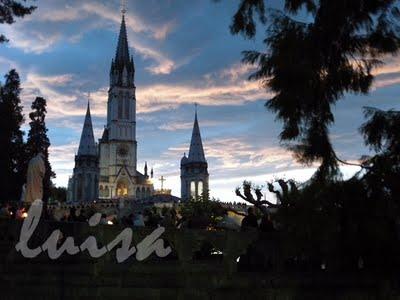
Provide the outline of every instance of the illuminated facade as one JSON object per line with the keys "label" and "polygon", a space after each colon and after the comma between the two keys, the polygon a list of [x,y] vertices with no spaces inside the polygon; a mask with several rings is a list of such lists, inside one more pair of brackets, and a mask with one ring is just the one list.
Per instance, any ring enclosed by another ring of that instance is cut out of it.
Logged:
{"label": "illuminated facade", "polygon": [[74,175],[71,179],[71,197],[68,201],[81,202],[93,201],[98,198],[104,199],[119,198],[141,199],[151,197],[155,191],[145,163],[143,174],[137,171],[136,111],[135,81],[135,68],[132,55],[130,56],[124,15],[123,14],[115,57],[111,62],[110,79],[110,87],[108,92],[107,113],[107,123],[97,146],[94,141],[92,124],[89,105],[86,116],[78,153],[75,159]]}

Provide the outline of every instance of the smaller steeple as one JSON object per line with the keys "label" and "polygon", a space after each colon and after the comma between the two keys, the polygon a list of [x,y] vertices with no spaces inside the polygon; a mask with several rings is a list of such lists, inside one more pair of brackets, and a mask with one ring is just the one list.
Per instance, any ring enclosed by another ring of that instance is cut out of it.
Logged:
{"label": "smaller steeple", "polygon": [[195,117],[193,129],[192,134],[191,143],[188,157],[188,161],[191,162],[202,162],[206,163],[202,142],[199,125],[198,123],[197,112],[197,102],[195,105]]}
{"label": "smaller steeple", "polygon": [[153,168],[151,168],[151,177],[152,179],[154,175]]}
{"label": "smaller steeple", "polygon": [[80,141],[78,152],[78,156],[85,155],[89,155],[96,156],[97,154],[97,150],[94,137],[90,109],[90,102],[89,104],[90,94],[88,97],[87,109],[83,128]]}
{"label": "smaller steeple", "polygon": [[147,178],[148,175],[148,171],[147,162],[145,162],[144,170],[144,174]]}

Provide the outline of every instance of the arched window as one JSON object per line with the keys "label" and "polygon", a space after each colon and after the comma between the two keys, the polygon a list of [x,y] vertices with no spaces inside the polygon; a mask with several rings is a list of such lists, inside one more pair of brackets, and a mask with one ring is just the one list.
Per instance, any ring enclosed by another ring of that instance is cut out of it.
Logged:
{"label": "arched window", "polygon": [[197,194],[200,196],[204,195],[203,194],[203,181],[199,181],[198,184],[198,190]]}
{"label": "arched window", "polygon": [[190,188],[190,193],[191,197],[196,197],[196,185],[195,181],[191,181]]}
{"label": "arched window", "polygon": [[104,191],[104,195],[105,197],[109,197],[109,190],[108,186],[106,186]]}
{"label": "arched window", "polygon": [[125,119],[129,119],[130,113],[130,102],[129,98],[126,98],[125,101]]}
{"label": "arched window", "polygon": [[77,177],[77,196],[76,194],[77,199],[75,200],[79,201],[82,201],[83,191],[83,178],[82,174],[79,174]]}
{"label": "arched window", "polygon": [[117,196],[119,197],[123,197],[128,195],[128,187],[126,183],[127,182],[122,181],[117,184]]}
{"label": "arched window", "polygon": [[98,187],[99,183],[98,181],[98,177],[96,174],[94,177],[94,188],[95,186],[94,190],[95,192],[94,197],[97,198],[98,196]]}
{"label": "arched window", "polygon": [[116,100],[118,101],[118,118],[121,119],[123,118],[123,100],[121,99]]}

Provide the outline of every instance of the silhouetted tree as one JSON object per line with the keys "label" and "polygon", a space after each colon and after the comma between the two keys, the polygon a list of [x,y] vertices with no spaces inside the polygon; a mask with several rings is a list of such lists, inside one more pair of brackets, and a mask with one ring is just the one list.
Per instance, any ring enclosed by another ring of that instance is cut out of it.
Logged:
{"label": "silhouetted tree", "polygon": [[2,186],[0,189],[0,201],[14,201],[19,200],[24,180],[23,168],[24,162],[24,151],[23,132],[20,128],[24,121],[20,97],[20,79],[18,74],[15,70],[11,70],[5,77],[4,85],[0,85],[0,161],[0,182],[2,182]]}
{"label": "silhouetted tree", "polygon": [[234,16],[231,28],[233,34],[241,33],[248,38],[254,37],[256,32],[256,15],[262,25],[270,22],[264,42],[266,47],[266,52],[244,51],[243,62],[256,65],[258,70],[249,77],[253,80],[261,80],[265,88],[274,93],[274,97],[266,103],[266,107],[277,114],[277,118],[284,122],[280,138],[302,163],[310,164],[318,160],[321,164],[315,178],[321,179],[334,177],[339,174],[338,162],[342,162],[336,155],[329,137],[329,128],[335,120],[331,108],[346,93],[367,94],[374,78],[372,70],[381,63],[384,56],[397,53],[400,43],[398,22],[400,15],[396,0],[382,1],[378,0],[362,1],[334,0],[286,0],[282,11],[273,11],[267,19],[265,9],[266,0],[241,0],[238,11]]}
{"label": "silhouetted tree", "polygon": [[[242,192],[240,187],[236,188],[235,192],[237,196],[253,205],[259,209],[263,214],[267,214],[268,212],[267,208],[269,207],[273,207],[277,206],[269,201],[265,200],[262,199],[263,195],[261,191],[261,188],[257,187],[253,187],[251,182],[247,181],[243,181],[242,188],[243,192]],[[254,191],[255,196],[254,198],[253,193]]]}
{"label": "silhouetted tree", "polygon": [[51,178],[54,178],[56,176],[52,170],[51,165],[49,161],[49,153],[48,149],[50,145],[50,142],[47,133],[48,129],[46,127],[45,119],[47,111],[46,108],[47,104],[45,99],[38,96],[32,104],[31,108],[33,111],[29,115],[31,122],[29,123],[30,129],[28,134],[28,138],[26,146],[28,159],[30,159],[39,153],[42,153],[44,156],[45,165],[46,169],[45,175],[43,179],[43,200],[46,204],[50,195],[50,189],[52,185]]}
{"label": "silhouetted tree", "polygon": [[66,202],[67,194],[67,189],[64,187],[57,187],[53,185],[52,185],[50,189],[50,198],[54,201],[60,201],[58,202],[64,203]]}
{"label": "silhouetted tree", "polygon": [[[25,6],[26,0],[21,1],[9,0],[0,0],[0,24],[12,24],[15,22],[15,18],[20,18],[30,14],[34,11],[36,7],[34,6]],[[3,43],[8,41],[8,39],[2,34],[0,34],[0,43]]]}

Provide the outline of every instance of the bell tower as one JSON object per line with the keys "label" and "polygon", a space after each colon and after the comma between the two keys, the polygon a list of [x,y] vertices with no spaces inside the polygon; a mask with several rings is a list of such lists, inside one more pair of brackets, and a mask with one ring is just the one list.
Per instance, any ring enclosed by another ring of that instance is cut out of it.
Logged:
{"label": "bell tower", "polygon": [[122,8],[122,17],[115,56],[112,60],[109,76],[110,80],[110,87],[108,91],[107,114],[107,123],[104,129],[103,135],[100,141],[100,176],[99,193],[101,198],[128,197],[137,198],[138,192],[138,184],[142,195],[142,187],[151,194],[153,189],[144,175],[137,171],[137,155],[136,124],[135,67],[133,58],[130,54],[129,49],[125,17],[126,7]]}
{"label": "bell tower", "polygon": [[209,191],[209,181],[208,164],[205,158],[198,120],[197,113],[197,103],[196,106],[195,117],[191,141],[188,157],[185,153],[181,161],[181,195],[182,201],[186,201],[192,199],[196,200]]}
{"label": "bell tower", "polygon": [[98,198],[103,199],[119,199],[124,198],[130,200],[145,199],[151,197],[154,192],[154,187],[152,182],[153,170],[150,178],[147,173],[147,162],[143,174],[137,170],[136,112],[136,106],[135,65],[129,49],[125,17],[126,11],[126,2],[123,1],[121,22],[115,55],[112,59],[109,75],[109,85],[107,107],[107,119],[102,136],[99,140],[99,145],[95,144],[89,106],[88,107],[80,144],[73,176],[70,181],[69,188],[70,201],[94,201]]}
{"label": "bell tower", "polygon": [[129,50],[125,20],[125,15],[123,12],[115,58],[111,61],[110,75],[110,87],[108,92],[107,115],[107,123],[106,127],[108,139],[110,144],[109,155],[110,160],[109,167],[110,174],[116,174],[121,166],[125,166],[133,177],[136,171],[137,159],[136,124],[136,103],[134,77],[135,73],[135,69],[133,59],[130,55]]}

